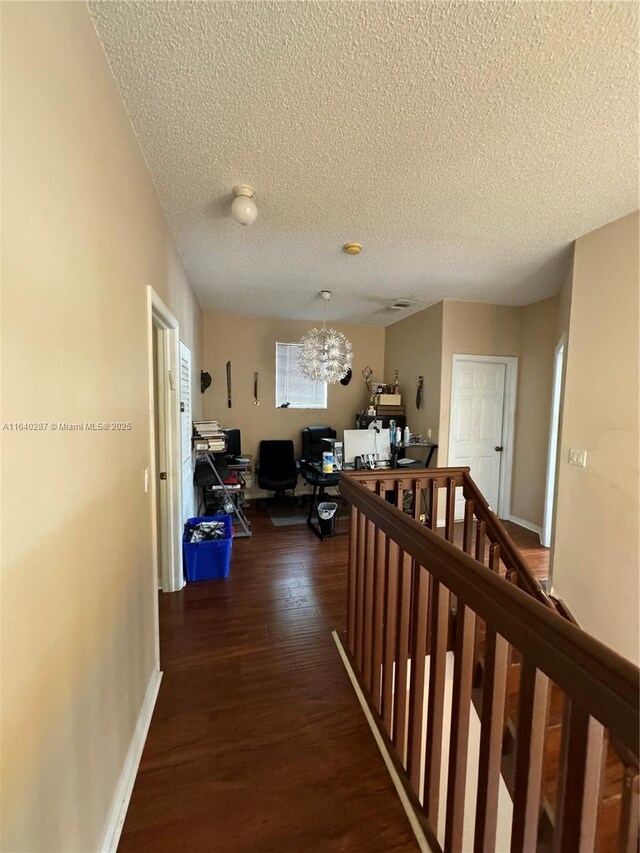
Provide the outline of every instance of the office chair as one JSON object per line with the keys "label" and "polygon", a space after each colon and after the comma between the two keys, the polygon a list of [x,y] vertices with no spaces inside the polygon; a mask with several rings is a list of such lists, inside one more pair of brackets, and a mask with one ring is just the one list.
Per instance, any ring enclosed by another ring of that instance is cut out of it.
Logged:
{"label": "office chair", "polygon": [[339,471],[331,474],[326,474],[313,465],[322,464],[322,453],[331,448],[323,439],[336,437],[336,431],[328,426],[311,426],[302,430],[302,447],[301,472],[304,479],[312,487],[313,491],[311,496],[307,524],[316,534],[322,539],[319,529],[312,519],[314,508],[326,499],[325,489],[338,486],[340,477]]}
{"label": "office chair", "polygon": [[[295,491],[298,477],[298,470],[295,458],[293,440],[262,440],[259,446],[259,460],[256,468],[258,476],[258,484],[261,489],[275,492],[271,503],[288,502],[296,503]],[[287,498],[284,493],[289,490],[293,490],[293,495]]]}
{"label": "office chair", "polygon": [[304,461],[317,463],[322,461],[322,452],[330,449],[328,444],[322,440],[328,438],[336,438],[336,431],[330,427],[326,426],[309,426],[302,430],[302,449],[301,460]]}

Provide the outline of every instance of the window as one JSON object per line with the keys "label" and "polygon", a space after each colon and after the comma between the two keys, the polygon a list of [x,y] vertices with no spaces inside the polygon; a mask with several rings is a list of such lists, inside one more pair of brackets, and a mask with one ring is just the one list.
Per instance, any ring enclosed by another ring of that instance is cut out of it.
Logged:
{"label": "window", "polygon": [[287,402],[290,408],[301,409],[327,409],[327,384],[314,382],[303,375],[298,364],[298,344],[277,342],[276,347],[276,408]]}

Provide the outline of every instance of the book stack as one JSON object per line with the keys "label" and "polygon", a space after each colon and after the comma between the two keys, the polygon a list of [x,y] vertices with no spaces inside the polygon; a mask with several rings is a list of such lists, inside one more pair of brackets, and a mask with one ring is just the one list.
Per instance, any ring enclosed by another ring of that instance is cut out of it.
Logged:
{"label": "book stack", "polygon": [[214,420],[209,420],[205,421],[195,421],[193,424],[193,440],[194,450],[199,451],[208,451],[216,453],[221,453],[225,451],[226,447],[226,439],[225,434],[221,431],[219,423]]}

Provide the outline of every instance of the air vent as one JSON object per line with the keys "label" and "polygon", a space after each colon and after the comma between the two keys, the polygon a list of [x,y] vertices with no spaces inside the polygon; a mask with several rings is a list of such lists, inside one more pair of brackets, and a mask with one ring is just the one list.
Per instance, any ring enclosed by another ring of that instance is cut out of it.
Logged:
{"label": "air vent", "polygon": [[409,307],[418,303],[416,300],[403,299],[399,299],[394,303],[389,306],[389,310],[404,310]]}

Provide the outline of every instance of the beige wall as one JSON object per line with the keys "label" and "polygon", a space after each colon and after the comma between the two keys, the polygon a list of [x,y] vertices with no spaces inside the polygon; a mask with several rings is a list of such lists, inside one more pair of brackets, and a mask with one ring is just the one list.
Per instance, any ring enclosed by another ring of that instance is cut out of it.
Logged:
{"label": "beige wall", "polygon": [[511,515],[542,528],[544,512],[555,350],[559,339],[558,328],[559,296],[521,307],[521,334],[514,452],[511,503]]}
{"label": "beige wall", "polygon": [[[300,453],[300,432],[306,426],[314,424],[329,424],[337,430],[354,427],[355,414],[367,404],[368,394],[361,373],[366,364],[371,367],[376,378],[382,375],[384,360],[384,327],[336,324],[336,328],[344,332],[352,342],[354,355],[353,377],[349,385],[330,385],[328,391],[328,408],[324,410],[275,409],[275,342],[296,342],[313,325],[308,322],[207,313],[204,317],[203,365],[213,376],[213,384],[204,394],[204,417],[217,419],[223,427],[239,427],[242,433],[242,450],[257,459],[259,441],[263,439],[294,439],[296,455]],[[227,409],[227,399],[225,366],[228,360],[232,365],[232,409]],[[253,374],[259,372],[260,407],[253,406]]]}
{"label": "beige wall", "polygon": [[[639,600],[639,439],[638,424],[639,302],[639,216],[637,212],[585,236],[576,241],[571,299],[571,313],[564,399],[564,415],[560,453],[553,575],[553,590],[566,601],[582,627],[625,656],[638,662]],[[587,449],[587,467],[583,468],[568,465],[569,448]]]}
{"label": "beige wall", "polygon": [[[407,423],[411,431],[427,437],[427,429],[431,429],[432,440],[438,444],[440,416],[443,302],[441,302],[386,327],[384,381],[392,382],[397,369],[407,418]],[[415,403],[418,375],[424,377],[421,409],[417,409]],[[424,456],[424,452],[416,449],[409,455]],[[431,464],[438,464],[435,456]]]}
{"label": "beige wall", "polygon": [[[439,443],[437,465],[448,465],[448,448],[453,354],[514,356],[519,358],[511,514],[539,527],[543,520],[554,353],[559,333],[559,298],[555,297],[523,308],[446,300],[387,327],[385,343],[385,377],[390,380],[398,368],[410,428],[423,434],[430,425],[433,439]],[[415,407],[415,383],[419,374],[425,375],[424,406],[418,414]]]}
{"label": "beige wall", "polygon": [[2,851],[97,851],[143,699],[156,665],[150,495],[144,493],[143,470],[150,465],[148,398],[146,284],[151,284],[179,318],[182,335],[195,351],[195,372],[200,371],[200,312],[187,283],[153,187],[84,3],[3,3],[2,52],[2,418],[3,422],[120,421],[133,424],[130,432],[2,432]]}

